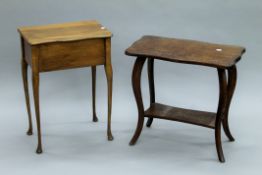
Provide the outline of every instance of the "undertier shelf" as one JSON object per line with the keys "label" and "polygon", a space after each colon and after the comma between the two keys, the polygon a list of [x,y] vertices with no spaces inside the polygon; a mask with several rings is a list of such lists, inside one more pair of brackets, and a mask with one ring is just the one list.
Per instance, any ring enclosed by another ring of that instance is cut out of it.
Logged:
{"label": "undertier shelf", "polygon": [[210,112],[193,110],[180,108],[170,106],[157,103],[153,103],[145,112],[145,117],[150,117],[162,119],[177,121],[187,123],[201,126],[211,128],[215,128],[216,113]]}

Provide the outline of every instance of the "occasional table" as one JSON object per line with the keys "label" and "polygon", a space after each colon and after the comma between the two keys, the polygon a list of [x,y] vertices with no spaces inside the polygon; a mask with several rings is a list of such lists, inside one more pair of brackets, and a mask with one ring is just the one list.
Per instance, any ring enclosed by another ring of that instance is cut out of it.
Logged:
{"label": "occasional table", "polygon": [[32,126],[32,121],[30,107],[28,84],[28,64],[32,69],[32,76],[33,92],[37,127],[38,139],[37,153],[42,153],[41,129],[40,120],[39,89],[39,83],[40,73],[75,68],[86,67],[90,66],[92,71],[92,92],[93,114],[93,122],[97,121],[95,101],[96,87],[96,65],[104,65],[108,87],[108,126],[107,130],[108,140],[114,140],[111,131],[111,118],[112,96],[112,85],[113,75],[111,63],[111,37],[112,35],[110,31],[96,21],[83,21],[78,22],[46,25],[42,26],[22,27],[18,29],[21,37],[22,63],[21,61],[23,82],[29,122],[29,128],[27,132],[28,135],[32,135],[33,131]]}
{"label": "occasional table", "polygon": [[[213,129],[215,129],[215,139],[217,152],[220,162],[225,162],[222,148],[221,137],[221,126],[222,124],[226,135],[230,141],[235,141],[229,129],[228,118],[229,108],[236,84],[237,76],[237,72],[236,63],[240,60],[242,55],[245,51],[245,48],[237,46],[215,44],[204,42],[189,40],[168,38],[155,36],[144,36],[127,49],[125,53],[128,55],[137,57],[134,66],[132,76],[132,84],[138,110],[138,121],[136,130],[133,137],[130,142],[130,145],[134,145],[139,137],[143,127],[144,117],[148,117],[147,126],[150,127],[154,118],[170,120],[193,124]],[[219,98],[219,103],[217,112],[207,112],[168,106],[155,101],[154,74],[154,59],[172,62],[191,64],[207,66],[216,68],[218,72],[220,93]],[[148,73],[150,97],[150,107],[145,111],[141,94],[141,72],[146,59],[148,60]]]}

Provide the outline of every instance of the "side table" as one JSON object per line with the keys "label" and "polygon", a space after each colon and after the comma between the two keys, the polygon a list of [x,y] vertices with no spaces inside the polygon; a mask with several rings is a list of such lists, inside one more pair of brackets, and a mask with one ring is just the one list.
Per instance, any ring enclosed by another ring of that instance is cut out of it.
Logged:
{"label": "side table", "polygon": [[[137,58],[134,65],[132,77],[132,84],[138,110],[138,121],[136,130],[134,135],[130,142],[130,145],[134,145],[139,137],[143,127],[144,117],[148,117],[147,126],[150,127],[154,118],[178,121],[215,129],[215,138],[218,157],[221,162],[225,162],[222,148],[221,137],[221,126],[222,124],[226,135],[230,141],[235,141],[229,129],[228,118],[229,108],[236,84],[237,72],[236,64],[240,59],[246,48],[235,46],[216,44],[190,40],[176,39],[153,36],[144,36],[127,49],[125,53],[130,56],[136,56]],[[154,59],[172,62],[191,64],[207,66],[216,68],[218,72],[220,93],[217,112],[208,112],[179,108],[161,104],[155,101],[154,74]],[[146,59],[148,59],[148,72],[150,96],[150,106],[146,111],[144,108],[141,92],[141,72]],[[227,78],[226,71],[228,75]]]}
{"label": "side table", "polygon": [[113,75],[111,63],[111,32],[96,21],[82,21],[78,22],[59,24],[54,24],[41,26],[21,27],[18,30],[21,37],[22,63],[21,61],[23,82],[27,109],[29,122],[29,128],[27,132],[28,135],[32,135],[33,131],[32,126],[32,121],[30,109],[29,95],[27,74],[28,64],[32,69],[32,78],[34,102],[38,137],[38,145],[36,151],[38,153],[42,153],[41,129],[40,120],[39,89],[39,74],[43,72],[55,71],[60,70],[76,68],[91,66],[92,70],[92,91],[93,113],[93,122],[97,121],[95,101],[96,85],[96,65],[104,65],[108,87],[108,126],[107,130],[108,140],[114,140],[111,131],[111,119],[112,97],[112,85]]}

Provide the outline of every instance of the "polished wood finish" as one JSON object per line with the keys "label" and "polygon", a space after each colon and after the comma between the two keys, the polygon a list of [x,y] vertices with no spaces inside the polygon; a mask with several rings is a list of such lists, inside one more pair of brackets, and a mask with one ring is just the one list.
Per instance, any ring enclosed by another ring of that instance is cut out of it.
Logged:
{"label": "polished wood finish", "polygon": [[145,36],[137,41],[131,46],[126,50],[126,54],[132,56],[141,57],[155,58],[167,61],[178,62],[182,63],[204,65],[213,67],[226,68],[230,67],[237,63],[240,59],[242,54],[245,52],[245,48],[237,46],[226,45],[203,42],[191,40],[177,39],[169,38],[154,36]]}
{"label": "polished wood finish", "polygon": [[43,26],[23,27],[18,29],[21,35],[22,59],[21,65],[22,69],[22,74],[27,108],[29,123],[29,128],[27,132],[28,135],[32,135],[32,121],[30,109],[27,74],[27,68],[29,64],[32,68],[32,79],[35,110],[37,128],[38,140],[37,153],[42,153],[41,126],[40,115],[39,92],[40,73],[45,72],[91,66],[92,74],[92,93],[93,115],[93,122],[99,121],[96,114],[96,103],[95,99],[96,91],[96,65],[104,65],[107,79],[108,89],[108,128],[107,130],[108,140],[113,140],[111,128],[112,89],[113,73],[111,63],[111,32],[109,31],[96,21],[83,21],[73,23],[55,24]]}
{"label": "polished wood finish", "polygon": [[[130,142],[130,145],[134,145],[138,139],[141,133],[143,127],[144,117],[148,117],[147,127],[150,127],[154,118],[178,121],[210,128],[215,130],[215,140],[218,157],[220,162],[225,162],[221,140],[221,126],[222,124],[226,135],[230,141],[235,141],[229,129],[228,118],[229,109],[236,84],[237,74],[237,69],[235,64],[241,57],[245,50],[244,48],[235,46],[220,45],[207,43],[196,41],[171,39],[160,37],[146,36],[134,43],[131,47],[126,50],[126,55],[138,56],[134,65],[132,77],[132,84],[138,110],[138,121],[136,130],[134,135]],[[219,80],[219,102],[217,112],[207,112],[173,107],[155,102],[154,70],[154,59],[164,60],[168,61],[209,66],[217,68]],[[148,58],[148,73],[150,97],[150,105],[148,109],[144,111],[144,107],[141,92],[141,74],[144,62]],[[213,49],[218,47],[223,49],[216,52],[225,52],[220,55],[211,51]]]}
{"label": "polished wood finish", "polygon": [[177,121],[187,123],[193,124],[205,127],[211,128],[215,128],[216,113],[210,112],[201,111],[186,109],[176,107],[172,107],[170,106],[157,103],[153,103],[145,112],[144,116],[147,117],[157,118],[162,119]]}
{"label": "polished wood finish", "polygon": [[86,21],[74,22],[58,24],[53,24],[38,26],[29,26],[17,28],[22,37],[31,45],[35,45],[49,43],[60,42],[64,42],[80,40],[92,39],[101,38],[101,39],[106,38],[110,38],[112,35],[112,33],[98,22],[99,21],[92,20],[94,21]]}

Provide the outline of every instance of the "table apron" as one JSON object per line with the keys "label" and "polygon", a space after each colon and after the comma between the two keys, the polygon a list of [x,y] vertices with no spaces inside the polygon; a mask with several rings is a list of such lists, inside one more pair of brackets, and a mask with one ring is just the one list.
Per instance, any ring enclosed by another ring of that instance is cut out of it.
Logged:
{"label": "table apron", "polygon": [[102,65],[105,64],[105,48],[104,39],[90,39],[88,40],[77,41],[71,42],[60,42],[41,45],[39,47],[39,72],[43,72],[50,71],[82,67],[98,65]]}

